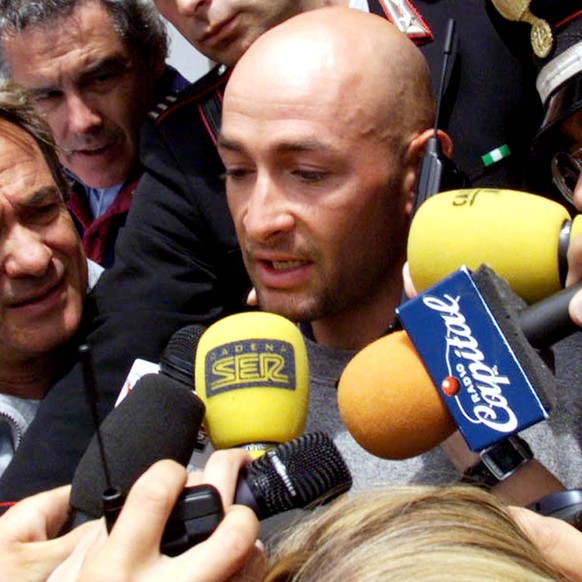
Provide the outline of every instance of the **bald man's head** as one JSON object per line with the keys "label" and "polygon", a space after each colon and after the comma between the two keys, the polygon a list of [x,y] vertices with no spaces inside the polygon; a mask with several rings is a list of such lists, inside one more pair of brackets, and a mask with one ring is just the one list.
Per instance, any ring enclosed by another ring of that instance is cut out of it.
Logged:
{"label": "bald man's head", "polygon": [[[356,348],[382,334],[401,294],[401,279],[413,190],[425,142],[432,135],[433,107],[427,64],[412,42],[384,19],[352,9],[324,8],[298,15],[262,35],[236,64],[225,93],[219,151],[226,167],[228,200],[246,265],[263,309],[281,314],[293,320],[310,321],[319,341],[346,348]],[[344,332],[356,333],[355,342],[347,341]],[[335,330],[324,337],[322,329]],[[379,329],[366,329],[370,322]]]}
{"label": "bald man's head", "polygon": [[353,9],[332,7],[306,12],[290,19],[263,34],[250,48],[235,67],[227,93],[239,93],[248,90],[257,97],[280,93],[288,98],[311,96],[313,102],[335,104],[344,116],[355,115],[361,124],[365,120],[373,125],[361,129],[384,135],[408,136],[432,126],[434,112],[434,101],[432,97],[430,72],[423,56],[411,40],[385,19]]}

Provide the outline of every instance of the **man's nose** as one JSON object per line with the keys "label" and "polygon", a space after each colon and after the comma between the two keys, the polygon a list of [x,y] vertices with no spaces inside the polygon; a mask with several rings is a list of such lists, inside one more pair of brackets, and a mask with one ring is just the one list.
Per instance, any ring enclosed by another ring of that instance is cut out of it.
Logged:
{"label": "man's nose", "polygon": [[184,16],[192,16],[196,14],[199,10],[205,6],[209,7],[212,1],[213,0],[175,0],[176,6],[178,13]]}
{"label": "man's nose", "polygon": [[295,226],[295,220],[290,202],[283,189],[276,181],[267,176],[259,175],[250,194],[243,220],[245,230],[248,237],[257,241],[265,241],[277,234],[290,231]]}
{"label": "man's nose", "polygon": [[102,124],[102,119],[96,108],[91,103],[89,99],[81,95],[75,94],[67,97],[67,106],[68,124],[69,130],[73,133],[83,134],[91,132],[96,127]]}
{"label": "man's nose", "polygon": [[25,227],[18,225],[11,230],[0,244],[0,258],[2,262],[5,273],[10,277],[15,278],[31,276],[34,277],[40,277],[45,274],[52,258],[53,254],[50,248],[39,234]]}

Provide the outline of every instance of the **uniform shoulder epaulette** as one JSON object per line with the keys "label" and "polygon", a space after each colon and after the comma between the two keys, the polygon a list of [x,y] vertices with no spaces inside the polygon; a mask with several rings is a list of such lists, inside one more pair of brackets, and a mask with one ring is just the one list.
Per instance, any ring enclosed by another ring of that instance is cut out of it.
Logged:
{"label": "uniform shoulder epaulette", "polygon": [[433,41],[434,38],[431,29],[418,10],[410,0],[368,0],[368,7],[370,12],[386,18],[394,24],[414,42],[418,45],[422,45]]}
{"label": "uniform shoulder epaulette", "polygon": [[221,92],[231,71],[225,71],[224,67],[217,66],[191,85],[177,94],[169,95],[162,100],[149,112],[148,116],[157,126],[170,114],[186,106],[191,106],[193,102],[200,103],[215,95],[219,91]]}
{"label": "uniform shoulder epaulette", "polygon": [[160,115],[169,109],[177,100],[177,96],[174,94],[167,94],[162,100],[155,104],[153,108],[148,112],[148,116],[151,120],[156,121]]}

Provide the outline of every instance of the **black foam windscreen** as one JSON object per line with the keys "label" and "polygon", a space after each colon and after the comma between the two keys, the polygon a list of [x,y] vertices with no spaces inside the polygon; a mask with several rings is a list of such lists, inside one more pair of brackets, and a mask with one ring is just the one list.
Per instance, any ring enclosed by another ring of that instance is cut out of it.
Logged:
{"label": "black foam windscreen", "polygon": [[192,454],[205,409],[203,402],[194,394],[193,390],[167,376],[159,374],[147,374],[139,380],[130,394],[101,423],[100,432],[111,483],[107,483],[98,440],[95,435],[79,464],[73,478],[70,503],[73,508],[91,517],[103,516],[102,494],[109,485],[120,489],[125,496],[133,484],[145,470],[158,460],[170,458],[186,466]]}
{"label": "black foam windscreen", "polygon": [[342,456],[331,438],[323,432],[309,433],[269,450],[242,470],[239,477],[235,501],[252,508],[261,520],[282,512],[299,508],[308,508],[314,504],[321,504],[331,500],[350,489],[352,482],[351,474]]}
{"label": "black foam windscreen", "polygon": [[505,280],[498,276],[486,265],[482,265],[472,273],[472,278],[488,305],[507,342],[515,354],[517,359],[529,378],[537,394],[546,406],[550,406],[552,397],[557,388],[556,378],[542,357],[531,345],[521,326],[520,315],[528,310],[527,304],[513,292]]}
{"label": "black foam windscreen", "polygon": [[166,348],[163,353],[160,362],[160,368],[161,372],[189,386],[193,386],[194,378],[194,366],[196,351],[200,338],[206,329],[205,325],[193,324],[182,328],[175,332],[168,343]]}

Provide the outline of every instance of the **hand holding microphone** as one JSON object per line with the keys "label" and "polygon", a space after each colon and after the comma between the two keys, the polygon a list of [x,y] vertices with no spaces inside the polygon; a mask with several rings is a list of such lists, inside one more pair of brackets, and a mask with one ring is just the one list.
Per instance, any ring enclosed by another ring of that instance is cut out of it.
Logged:
{"label": "hand holding microphone", "polygon": [[[479,290],[484,294],[505,337],[494,342],[494,352],[486,351],[470,333],[476,321],[490,316],[485,312],[477,317],[458,312],[452,303],[450,316],[442,313],[450,328],[449,332],[427,324],[427,314],[423,312],[418,321],[418,336],[425,339],[429,353],[421,358],[405,332],[395,332],[370,344],[353,358],[343,372],[338,387],[338,402],[341,415],[349,431],[364,448],[376,456],[393,459],[409,458],[431,449],[451,434],[457,426],[450,416],[444,402],[455,403],[459,395],[474,406],[487,402],[502,406],[505,382],[516,383],[517,374],[524,374],[528,393],[535,402],[554,381],[554,377],[527,341],[532,335],[542,344],[543,331],[552,327],[554,315],[550,308],[549,314],[536,303],[517,314],[509,307],[511,292],[484,267],[477,277]],[[480,432],[484,427],[486,438],[502,439],[505,434],[486,430],[487,415],[481,423],[469,418],[468,406],[456,419],[469,434],[481,438]],[[494,358],[507,355],[520,364],[506,378],[503,369]],[[425,357],[435,360],[445,371],[429,376],[423,361]],[[442,384],[450,377],[461,381],[455,386]],[[518,417],[514,432],[528,426]],[[564,311],[568,303],[558,293],[558,303]],[[450,291],[451,298],[467,294]],[[493,406],[490,410],[490,423],[494,425]],[[429,337],[429,331],[436,333],[440,340]],[[504,417],[499,407],[497,421]],[[444,354],[441,348],[448,343],[449,347]],[[435,306],[440,305],[436,299],[429,299]],[[557,336],[552,332],[548,344]],[[443,390],[453,390],[448,396]],[[538,418],[544,418],[543,409]],[[528,404],[526,412],[532,412]]]}
{"label": "hand holding microphone", "polygon": [[40,493],[20,501],[10,508],[0,519],[0,579],[5,580],[17,580],[21,582],[45,582],[53,570],[70,555],[78,544],[89,534],[94,524],[86,524],[62,536],[57,537],[59,531],[68,518],[69,510],[69,486],[64,486],[56,489]]}
{"label": "hand holding microphone", "polygon": [[[108,535],[102,522],[90,524],[98,527],[98,531],[93,530],[82,539],[71,556],[54,571],[48,582],[94,582],[110,579],[113,573],[116,580],[171,580],[178,582],[236,580],[236,572],[259,579],[265,568],[265,560],[261,549],[255,543],[259,531],[258,520],[252,511],[242,505],[232,505],[234,486],[239,470],[250,460],[243,451],[222,451],[211,456],[204,471],[187,476],[184,468],[172,461],[166,460],[155,463],[133,485],[117,521]],[[160,551],[162,537],[170,512],[186,483],[191,486],[205,485],[219,491],[224,502],[225,514],[215,530],[205,541],[170,559]]]}

